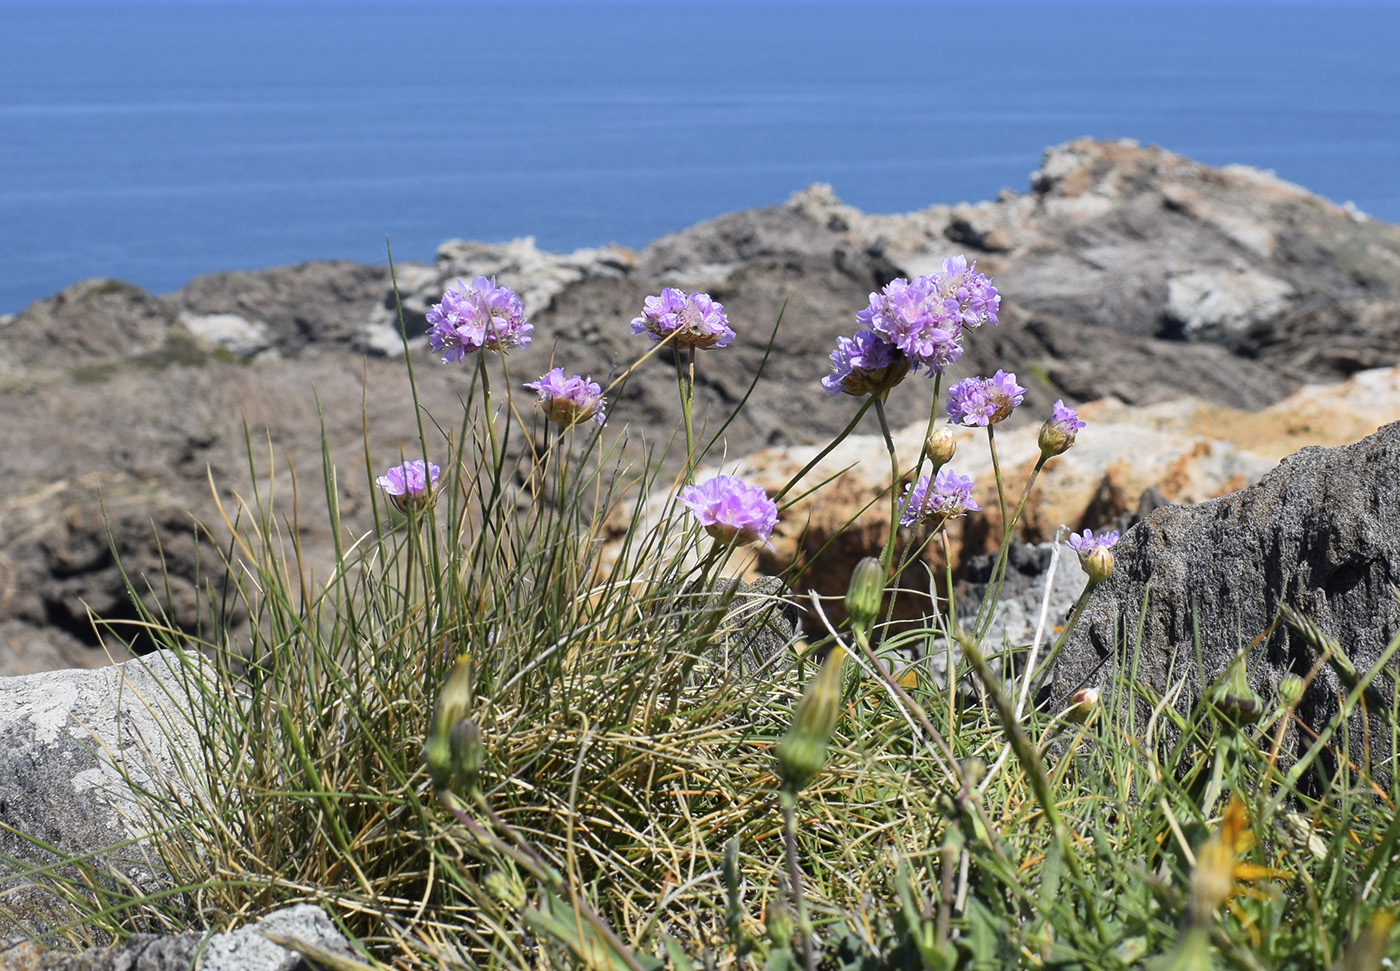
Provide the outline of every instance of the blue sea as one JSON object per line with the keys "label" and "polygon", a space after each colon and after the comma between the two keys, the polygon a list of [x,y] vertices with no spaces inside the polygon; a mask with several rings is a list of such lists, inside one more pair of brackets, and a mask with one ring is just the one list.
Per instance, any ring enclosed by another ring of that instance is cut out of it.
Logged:
{"label": "blue sea", "polygon": [[538,2],[47,2],[0,0],[0,313],[12,312],[81,278],[111,275],[165,293],[199,273],[335,258],[383,263],[387,237],[398,260],[430,260],[439,241],[453,236],[492,241],[530,235],[544,248],[564,250],[614,241],[633,246],[725,211],[779,203],[813,181],[830,182],[844,201],[878,213],[994,197],[1004,186],[1023,191],[1044,147],[1084,135],[1155,143],[1210,164],[1249,163],[1384,220],[1400,222],[1400,4],[947,2],[870,3],[678,0]]}

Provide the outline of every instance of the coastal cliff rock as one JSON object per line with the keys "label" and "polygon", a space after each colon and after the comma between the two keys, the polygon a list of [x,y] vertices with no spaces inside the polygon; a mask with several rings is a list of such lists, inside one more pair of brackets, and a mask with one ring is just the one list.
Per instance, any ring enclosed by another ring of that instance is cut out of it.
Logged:
{"label": "coastal cliff rock", "polygon": [[[1075,405],[1107,397],[1138,407],[1195,397],[1216,406],[1253,411],[1278,403],[1302,385],[1400,363],[1400,228],[1367,219],[1253,169],[1206,167],[1159,148],[1082,140],[1048,149],[1026,192],[899,215],[862,214],[819,185],[798,193],[785,205],[732,213],[657,240],[636,253],[614,246],[551,255],[526,239],[504,244],[445,242],[434,264],[396,266],[419,397],[428,418],[452,429],[471,369],[439,366],[425,346],[422,314],[456,278],[493,274],[522,294],[536,327],[533,344],[507,361],[516,388],[556,364],[607,382],[646,348],[627,328],[645,296],[669,285],[708,290],[725,305],[739,337],[730,348],[701,355],[696,412],[714,428],[750,390],[780,311],[784,319],[762,377],[719,446],[735,458],[769,447],[798,450],[824,444],[850,419],[853,402],[828,398],[818,384],[837,336],[855,330],[854,313],[893,276],[918,274],[961,251],[994,277],[1004,297],[1001,326],[977,333],[948,379],[1002,368],[1019,373],[1041,411],[1058,396]],[[324,566],[333,546],[317,501],[321,430],[330,445],[347,530],[366,529],[370,478],[414,447],[418,425],[401,355],[404,344],[388,268],[331,262],[203,277],[162,298],[114,281],[85,281],[0,323],[0,508],[29,510],[0,522],[0,673],[107,661],[86,611],[129,618],[107,565],[69,572],[59,547],[95,551],[107,546],[102,500],[147,490],[153,501],[148,545],[139,509],[132,507],[121,550],[145,549],[139,571],[161,600],[165,561],[181,626],[207,617],[192,554],[217,578],[219,558],[196,521],[218,537],[221,512],[272,494],[287,502],[296,488],[304,507],[298,540],[310,567]],[[679,418],[671,358],[663,351],[612,392],[609,435],[627,433],[632,457],[669,438]],[[890,418],[896,428],[924,421],[930,402],[918,377],[890,397]],[[1029,408],[1011,424],[1038,421]]]}

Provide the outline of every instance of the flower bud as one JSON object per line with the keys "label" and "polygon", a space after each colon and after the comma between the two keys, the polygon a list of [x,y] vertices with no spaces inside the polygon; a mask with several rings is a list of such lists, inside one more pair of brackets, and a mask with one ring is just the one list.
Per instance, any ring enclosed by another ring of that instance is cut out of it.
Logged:
{"label": "flower bud", "polygon": [[1065,713],[1066,719],[1079,724],[1085,724],[1100,704],[1100,694],[1099,689],[1091,687],[1079,690],[1072,695],[1069,700],[1069,705]]}
{"label": "flower bud", "polygon": [[1043,460],[1063,453],[1073,445],[1078,431],[1085,427],[1085,423],[1079,419],[1074,409],[1064,405],[1063,400],[1056,400],[1051,417],[1045,421],[1040,430],[1038,438],[1038,444]]}
{"label": "flower bud", "polygon": [[956,440],[952,429],[949,425],[944,425],[935,430],[927,439],[924,444],[924,453],[932,467],[931,472],[936,472],[951,461],[956,451]]}
{"label": "flower bud", "polygon": [[1109,547],[1098,547],[1090,552],[1084,560],[1083,565],[1091,583],[1097,583],[1107,578],[1113,571],[1115,564],[1114,555]]}
{"label": "flower bud", "polygon": [[794,923],[792,914],[781,896],[776,896],[768,902],[765,911],[765,927],[769,940],[774,948],[781,950],[789,948],[794,932]]}
{"label": "flower bud", "polygon": [[795,710],[793,724],[775,750],[784,789],[794,794],[805,787],[825,763],[830,735],[839,716],[845,657],[845,649],[837,645],[827,657],[816,677],[809,683]]}
{"label": "flower bud", "polygon": [[885,568],[878,558],[866,557],[858,563],[852,573],[845,598],[845,608],[853,629],[865,636],[878,616],[885,587]]}
{"label": "flower bud", "polygon": [[1222,716],[1235,725],[1243,725],[1252,724],[1262,716],[1264,704],[1259,695],[1253,690],[1248,681],[1244,657],[1239,657],[1231,666],[1225,678],[1218,688],[1214,698],[1213,705]]}
{"label": "flower bud", "polygon": [[527,890],[517,874],[504,872],[500,870],[494,870],[485,877],[483,883],[489,894],[496,900],[517,912],[524,908],[527,901]]}
{"label": "flower bud", "polygon": [[1305,686],[1303,679],[1294,673],[1288,673],[1281,678],[1277,687],[1278,696],[1283,704],[1290,707],[1298,702],[1302,696]]}
{"label": "flower bud", "polygon": [[455,725],[466,717],[472,704],[472,673],[469,655],[460,654],[446,682],[438,695],[429,736],[424,745],[423,756],[436,789],[443,791],[450,786],[454,755],[450,737]]}
{"label": "flower bud", "polygon": [[451,760],[453,769],[464,788],[469,792],[478,789],[480,773],[485,761],[486,750],[485,743],[476,720],[472,718],[465,718],[460,720],[453,726],[449,738]]}

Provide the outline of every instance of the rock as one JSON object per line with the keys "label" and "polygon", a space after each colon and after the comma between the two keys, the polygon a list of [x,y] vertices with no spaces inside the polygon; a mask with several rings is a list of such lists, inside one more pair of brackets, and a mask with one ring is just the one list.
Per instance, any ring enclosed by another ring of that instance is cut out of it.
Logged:
{"label": "rock", "polygon": [[[1358,671],[1372,669],[1386,645],[1400,632],[1400,607],[1393,594],[1400,585],[1400,423],[1392,423],[1352,446],[1301,449],[1248,489],[1196,505],[1173,505],[1156,510],[1119,540],[1114,573],[1096,589],[1054,672],[1054,696],[1059,700],[1080,686],[1102,684],[1119,675],[1120,631],[1133,625],[1146,603],[1141,644],[1136,647],[1135,678],[1159,697],[1179,681],[1185,684],[1178,707],[1187,708],[1219,676],[1238,651],[1262,639],[1249,653],[1250,682],[1268,705],[1280,676],[1289,672],[1305,677],[1318,661],[1320,652],[1287,624],[1270,629],[1281,607],[1293,608],[1333,639]],[[1338,710],[1337,696],[1346,690],[1333,665],[1323,665],[1297,712],[1305,724],[1319,731]],[[1351,757],[1360,765],[1385,756],[1384,732],[1364,731],[1359,713],[1350,724]],[[1393,661],[1378,685],[1391,697],[1399,666]],[[1369,759],[1363,750],[1368,737],[1374,747]]]}
{"label": "rock", "polygon": [[38,301],[15,316],[3,330],[5,353],[0,355],[0,380],[19,378],[28,370],[46,371],[79,367],[96,368],[105,363],[157,353],[165,343],[175,323],[173,313],[156,298],[131,285],[111,279],[90,279],[74,284],[53,297]]}
{"label": "rock", "polygon": [[178,321],[200,346],[208,350],[222,350],[237,357],[250,358],[270,350],[272,343],[266,325],[259,321],[250,321],[238,314],[226,313],[198,315],[182,311],[178,317]]}
{"label": "rock", "polygon": [[169,306],[196,319],[233,314],[248,321],[258,341],[267,343],[283,357],[335,349],[349,349],[389,286],[388,268],[341,261],[319,261],[261,271],[237,271],[199,276],[180,290],[164,298]]}
{"label": "rock", "polygon": [[196,931],[172,935],[135,934],[118,947],[88,950],[78,954],[47,950],[22,943],[8,950],[0,948],[0,967],[22,971],[183,971],[195,965],[202,971],[309,971],[309,966],[298,954],[275,943],[272,939],[303,942],[336,956],[355,958],[355,953],[322,910],[309,904],[301,904],[275,911],[254,923],[229,932],[207,935]]}
{"label": "rock", "polygon": [[[99,852],[145,834],[150,823],[133,794],[133,787],[181,792],[181,767],[201,764],[195,754],[195,737],[179,686],[181,663],[173,655],[163,652],[100,670],[74,670],[0,679],[0,858],[38,867],[56,862],[54,855],[24,837],[35,839],[67,856]],[[108,852],[97,862],[135,893],[150,893],[164,887],[162,868],[144,843],[136,842]],[[50,899],[30,879],[0,863],[0,885],[11,913],[30,911],[38,921]]]}

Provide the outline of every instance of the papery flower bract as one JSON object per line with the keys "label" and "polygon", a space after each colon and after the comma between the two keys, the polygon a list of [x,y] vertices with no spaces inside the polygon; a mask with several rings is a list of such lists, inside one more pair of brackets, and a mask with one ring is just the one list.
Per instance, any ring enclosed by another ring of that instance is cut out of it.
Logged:
{"label": "papery flower bract", "polygon": [[1016,383],[1015,374],[998,370],[991,378],[970,377],[963,380],[948,391],[947,413],[952,421],[970,426],[988,426],[1004,420],[1023,400],[1026,389]]}
{"label": "papery flower bract", "polygon": [[601,425],[607,423],[603,407],[605,403],[601,386],[592,380],[575,375],[565,378],[562,368],[556,367],[540,377],[538,381],[524,384],[525,388],[535,390],[539,397],[539,402],[547,418],[563,426],[568,427],[591,418]]}
{"label": "papery flower bract", "polygon": [[642,314],[631,321],[631,334],[649,333],[653,341],[658,342],[674,335],[673,346],[694,348],[725,347],[734,340],[735,334],[730,327],[722,305],[703,292],[686,293],[673,288],[664,288],[659,296],[648,296],[644,301]]}
{"label": "papery flower bract", "polygon": [[430,326],[427,332],[432,349],[442,353],[443,363],[451,363],[484,349],[499,351],[529,345],[533,328],[527,319],[521,302],[510,288],[497,286],[494,277],[477,276],[469,287],[459,279],[458,287],[446,289],[440,302],[432,306],[425,316]]}
{"label": "papery flower bract", "polygon": [[769,538],[778,518],[776,505],[759,486],[746,486],[738,477],[719,475],[699,485],[685,486],[677,500],[692,510],[698,522],[713,537],[724,544],[743,545],[760,541],[772,550]]}
{"label": "papery flower bract", "polygon": [[422,509],[432,504],[441,469],[434,464],[418,460],[413,460],[391,468],[375,480],[375,485],[386,493],[396,508],[405,513],[412,509]]}
{"label": "papery flower bract", "polygon": [[910,370],[912,363],[904,353],[872,330],[862,329],[850,338],[838,336],[836,349],[830,355],[833,373],[822,378],[821,384],[830,396],[843,393],[856,396],[883,393],[901,382]]}
{"label": "papery flower bract", "polygon": [[1044,458],[1055,456],[1067,451],[1074,443],[1078,431],[1086,427],[1086,423],[1079,419],[1075,410],[1063,403],[1062,399],[1057,399],[1053,407],[1052,416],[1043,423],[1038,436],[1038,446]]}
{"label": "papery flower bract", "polygon": [[1091,583],[1096,583],[1106,578],[1114,569],[1114,559],[1111,549],[1119,539],[1119,532],[1113,529],[1095,538],[1091,529],[1085,529],[1082,534],[1071,534],[1066,543],[1078,554],[1082,567],[1088,575]]}
{"label": "papery flower bract", "polygon": [[971,478],[959,475],[944,467],[933,477],[931,486],[929,475],[921,476],[917,482],[908,487],[900,503],[900,524],[909,526],[936,518],[942,521],[972,511],[980,510],[980,506],[971,496],[973,482]]}

